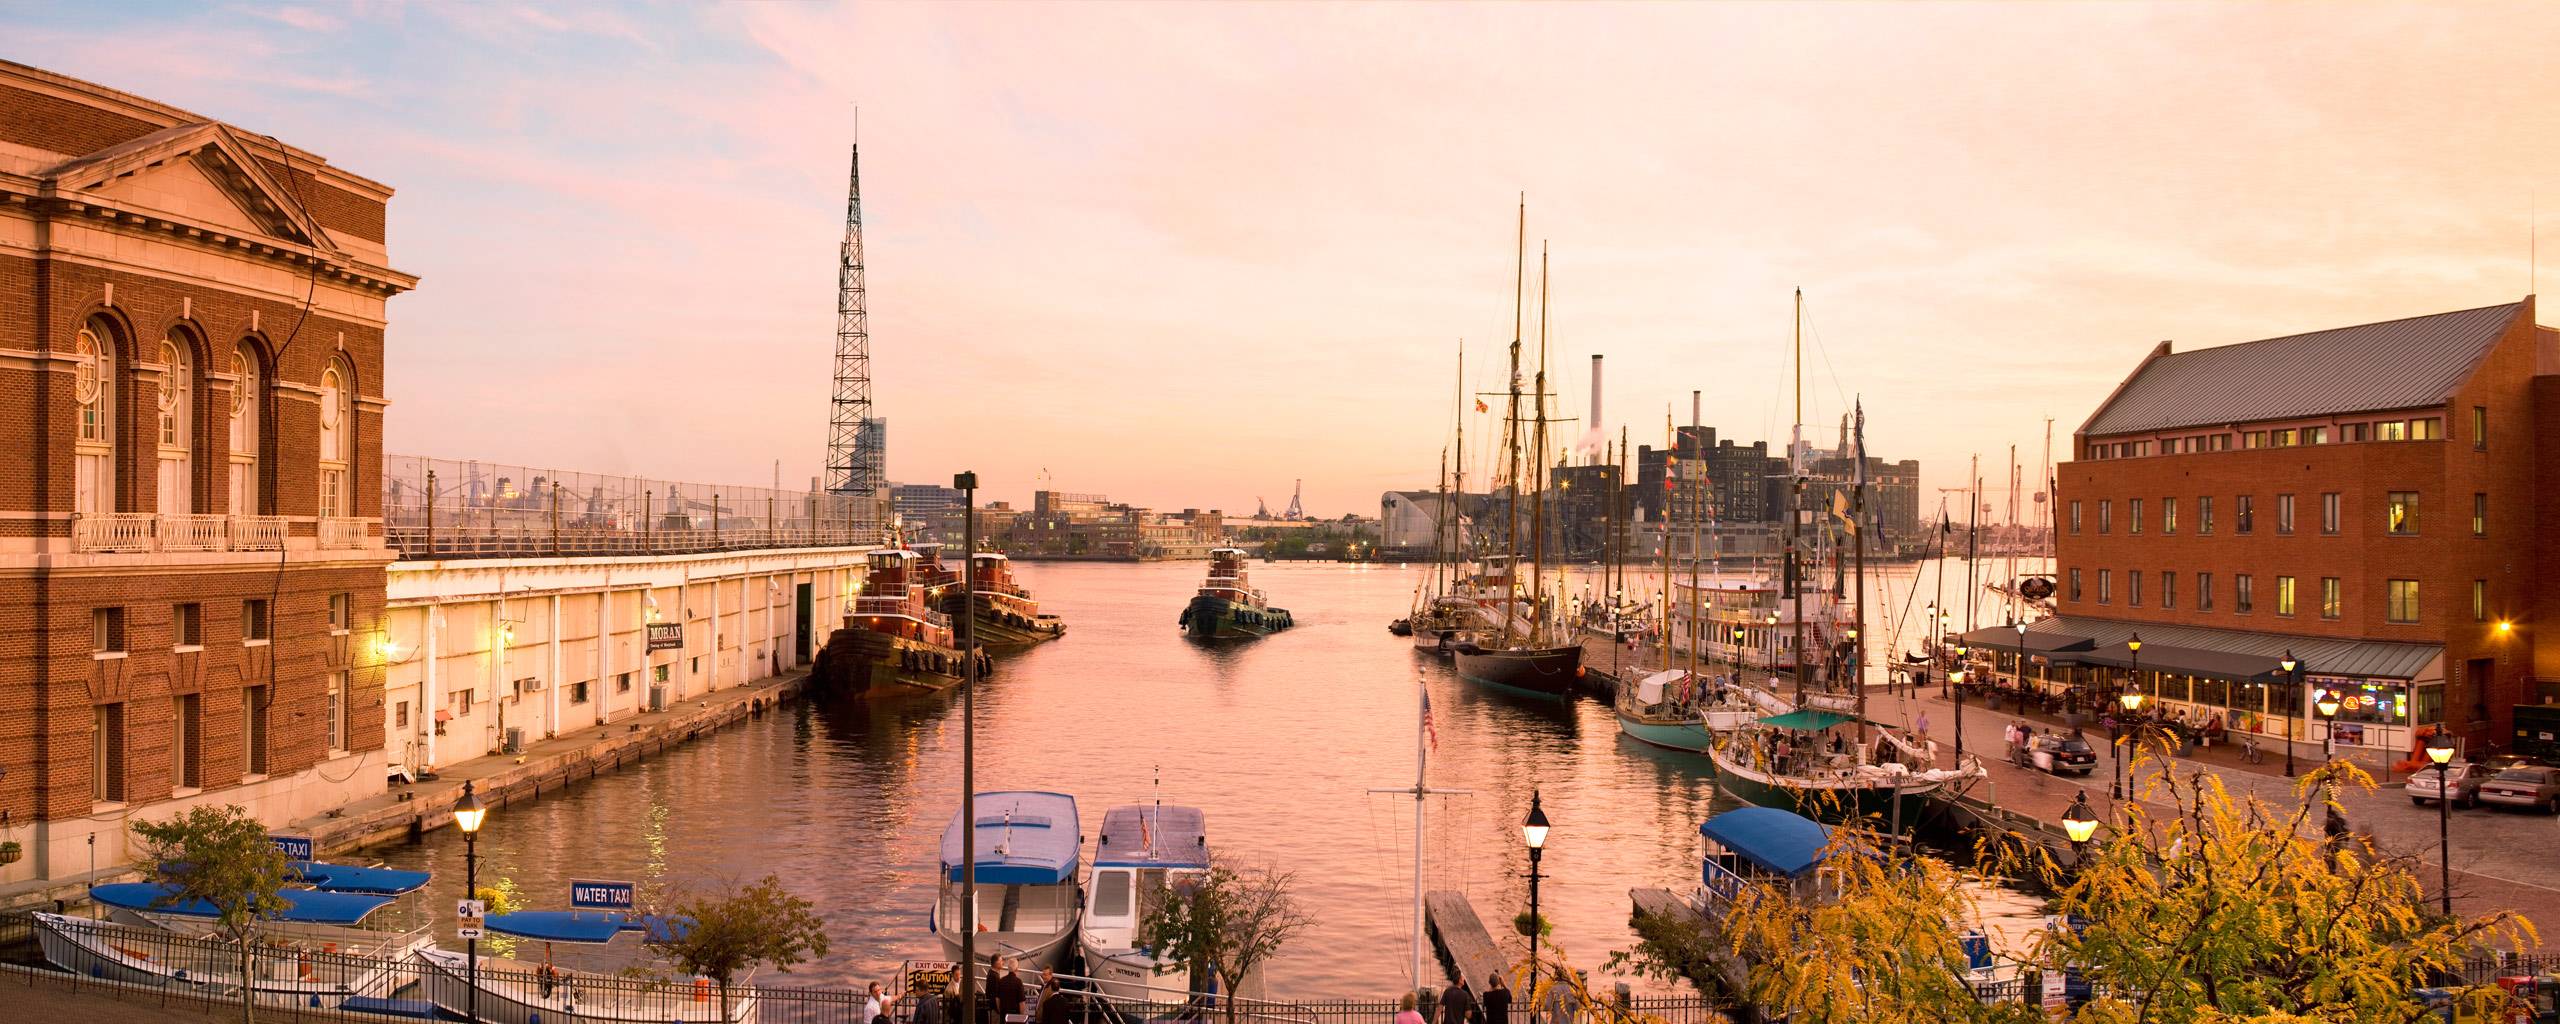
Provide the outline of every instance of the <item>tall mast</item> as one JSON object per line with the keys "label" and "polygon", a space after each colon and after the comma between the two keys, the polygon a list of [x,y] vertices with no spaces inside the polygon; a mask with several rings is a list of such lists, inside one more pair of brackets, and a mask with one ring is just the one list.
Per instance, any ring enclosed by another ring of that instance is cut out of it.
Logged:
{"label": "tall mast", "polygon": [[1410,794],[1414,799],[1416,812],[1413,857],[1413,890],[1409,988],[1420,988],[1424,943],[1424,838],[1427,833],[1427,797],[1433,795],[1471,795],[1471,790],[1433,789],[1427,785],[1427,769],[1430,746],[1427,736],[1430,714],[1427,682],[1417,669],[1416,774],[1411,787],[1369,789],[1369,793]]}
{"label": "tall mast", "polygon": [[1672,514],[1677,493],[1677,461],[1676,430],[1671,409],[1666,405],[1665,426],[1666,430],[1665,485],[1672,493],[1664,497],[1661,504],[1664,513],[1661,534],[1661,581],[1659,585],[1662,651],[1660,668],[1668,670],[1671,660],[1671,563]]}
{"label": "tall mast", "polygon": [[1434,600],[1446,590],[1445,572],[1447,561],[1444,556],[1452,532],[1449,481],[1449,454],[1444,448],[1441,458],[1439,478],[1439,502],[1436,510],[1434,560],[1432,576],[1432,588]]}
{"label": "tall mast", "polygon": [[1799,550],[1804,482],[1800,457],[1802,433],[1801,393],[1802,389],[1801,338],[1802,298],[1800,287],[1794,291],[1794,324],[1792,358],[1794,365],[1794,422],[1791,432],[1788,457],[1790,485],[1786,547],[1786,580],[1794,602],[1794,684],[1796,704],[1801,709],[1805,699],[1807,656],[1802,582],[1799,578]]}
{"label": "tall mast", "polygon": [[1535,597],[1532,606],[1532,646],[1543,645],[1548,612],[1544,582],[1541,577],[1544,563],[1546,524],[1543,515],[1543,495],[1546,470],[1547,421],[1544,412],[1546,375],[1548,320],[1548,261],[1546,245],[1542,242],[1541,267],[1541,299],[1540,346],[1534,392],[1534,441],[1536,450],[1533,489],[1531,493],[1532,521],[1532,541],[1531,576]]}
{"label": "tall mast", "polygon": [[2008,591],[2004,596],[2004,607],[2008,612],[2007,621],[2013,623],[2024,620],[2022,596],[2018,591],[2017,561],[2020,527],[2021,475],[2017,455],[2017,446],[2013,443],[2010,447],[2011,474],[2009,492],[2009,514],[2010,540],[2006,546]]}
{"label": "tall mast", "polygon": [[[1687,670],[1691,679],[1695,679],[1698,672],[1703,631],[1704,601],[1700,590],[1701,526],[1705,511],[1704,488],[1693,481],[1692,485],[1684,489],[1690,514],[1691,540],[1690,606],[1688,620],[1689,656]],[[1697,403],[1697,392],[1693,391],[1693,419],[1690,440],[1697,440],[1702,436]],[[1688,475],[1696,479],[1704,479],[1693,464]],[[1691,460],[1694,465],[1701,458],[1700,453],[1692,453]]]}
{"label": "tall mast", "polygon": [[1452,584],[1456,582],[1463,547],[1464,459],[1464,427],[1468,398],[1466,392],[1464,369],[1464,342],[1462,338],[1458,345],[1457,400],[1455,449],[1452,477],[1454,506],[1443,507],[1450,520],[1450,577]]}
{"label": "tall mast", "polygon": [[1525,197],[1520,202],[1515,249],[1515,336],[1510,346],[1505,430],[1507,491],[1506,495],[1507,559],[1504,575],[1510,592],[1504,595],[1504,620],[1500,648],[1510,648],[1519,584],[1517,559],[1518,549],[1518,499],[1520,484],[1519,418],[1521,337],[1525,280]]}
{"label": "tall mast", "polygon": [[1854,548],[1856,583],[1853,618],[1850,675],[1856,697],[1859,736],[1862,744],[1866,740],[1867,726],[1864,647],[1865,635],[1864,597],[1865,591],[1864,561],[1866,526],[1863,503],[1866,486],[1865,452],[1863,440],[1863,408],[1861,399],[1855,410],[1855,433],[1850,455],[1852,462],[1851,532]]}

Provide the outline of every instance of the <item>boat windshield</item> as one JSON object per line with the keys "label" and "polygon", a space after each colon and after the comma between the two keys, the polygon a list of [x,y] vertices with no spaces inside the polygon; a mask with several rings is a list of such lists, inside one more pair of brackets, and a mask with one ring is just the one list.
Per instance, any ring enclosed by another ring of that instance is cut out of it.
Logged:
{"label": "boat windshield", "polygon": [[1132,872],[1124,870],[1106,870],[1098,874],[1093,895],[1095,916],[1116,918],[1128,916],[1131,912],[1133,900]]}

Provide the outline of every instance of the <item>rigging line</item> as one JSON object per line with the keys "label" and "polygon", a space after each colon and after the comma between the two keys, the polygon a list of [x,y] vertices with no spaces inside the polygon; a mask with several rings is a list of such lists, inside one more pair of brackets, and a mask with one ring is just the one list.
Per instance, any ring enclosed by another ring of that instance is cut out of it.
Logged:
{"label": "rigging line", "polygon": [[1827,349],[1822,343],[1819,330],[1809,311],[1806,316],[1806,330],[1823,361],[1826,371],[1830,373],[1835,389],[1835,393],[1843,403],[1842,409],[1850,408],[1851,402],[1841,384],[1841,379],[1836,369],[1829,360]]}

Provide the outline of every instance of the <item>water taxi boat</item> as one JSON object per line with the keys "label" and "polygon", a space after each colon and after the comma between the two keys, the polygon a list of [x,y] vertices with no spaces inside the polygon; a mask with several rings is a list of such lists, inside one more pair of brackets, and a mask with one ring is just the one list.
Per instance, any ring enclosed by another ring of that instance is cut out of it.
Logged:
{"label": "water taxi boat", "polygon": [[[1061,793],[1012,791],[976,794],[976,822],[968,823],[956,812],[942,838],[940,853],[940,893],[927,924],[952,960],[960,960],[965,930],[977,927],[974,953],[982,961],[1001,954],[1028,970],[1059,966],[1072,944],[1084,898],[1078,867],[1083,846],[1075,799]],[[963,853],[974,850],[975,907],[965,904],[964,883],[970,876]]]}

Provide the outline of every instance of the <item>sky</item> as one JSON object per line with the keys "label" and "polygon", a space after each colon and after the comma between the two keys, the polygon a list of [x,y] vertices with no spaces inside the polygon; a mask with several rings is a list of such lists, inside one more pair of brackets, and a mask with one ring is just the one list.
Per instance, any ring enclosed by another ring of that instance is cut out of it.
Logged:
{"label": "sky", "polygon": [[[1299,478],[1313,514],[1376,513],[1382,490],[1431,487],[1457,416],[1461,340],[1469,391],[1500,391],[1512,329],[1517,204],[1527,197],[1529,369],[1535,370],[1539,249],[1549,253],[1548,361],[1567,440],[1586,431],[1589,355],[1607,355],[1603,426],[1654,445],[1701,389],[1706,423],[1745,443],[1787,434],[1793,289],[1804,292],[1804,420],[1825,444],[1851,401],[1864,402],[1872,454],[1921,460],[1927,488],[1960,486],[1977,452],[1996,488],[2014,443],[2034,480],[2049,417],[2057,449],[2154,343],[2187,348],[2512,301],[2532,289],[2535,211],[2560,205],[2560,6],[2527,4],[1315,4],[189,5],[0,3],[0,54],[284,138],[391,187],[391,263],[423,281],[391,304],[388,451],[720,483],[805,485],[824,458],[847,157],[859,108],[875,402],[889,422],[889,476],[924,483],[974,469],[991,500],[1055,486],[1161,507],[1280,508]],[[1465,419],[1471,479],[1483,481],[1500,402]]]}

